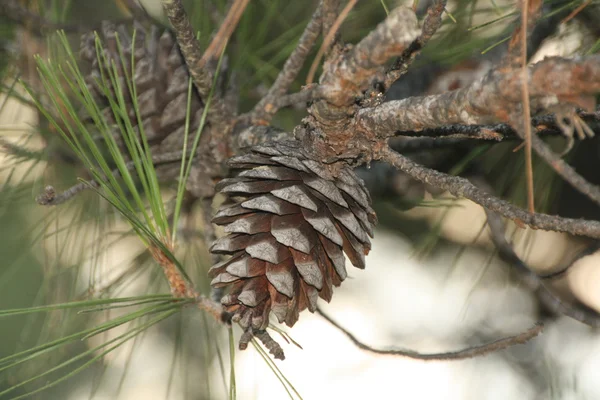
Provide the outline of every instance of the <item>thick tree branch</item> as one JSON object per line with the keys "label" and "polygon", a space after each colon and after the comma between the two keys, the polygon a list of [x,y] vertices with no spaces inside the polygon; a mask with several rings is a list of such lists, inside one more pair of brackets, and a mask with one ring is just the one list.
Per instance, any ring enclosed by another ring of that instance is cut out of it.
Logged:
{"label": "thick tree branch", "polygon": [[251,115],[252,121],[263,121],[268,122],[277,111],[281,107],[278,102],[279,98],[287,92],[290,86],[296,78],[302,67],[306,58],[313,47],[320,32],[322,24],[322,2],[321,2],[301,36],[297,45],[286,61],[282,69],[266,95],[259,102],[254,108]]}
{"label": "thick tree branch", "polygon": [[[450,124],[486,124],[509,121],[511,112],[521,104],[522,71],[507,68],[493,69],[484,77],[465,88],[438,95],[414,97],[384,103],[378,106],[359,110],[356,119],[362,130],[380,138],[392,136],[399,131],[418,131]],[[580,96],[594,94],[600,91],[600,55],[572,59],[548,58],[529,68],[529,87],[532,109],[545,109],[564,101],[576,101]]]}
{"label": "thick tree branch", "polygon": [[379,159],[388,163],[401,170],[413,178],[449,192],[455,196],[466,198],[480,205],[486,209],[497,213],[520,224],[524,224],[536,229],[564,232],[576,235],[586,236],[591,238],[600,239],[600,222],[596,221],[565,218],[544,214],[528,212],[515,206],[508,202],[495,197],[483,191],[464,178],[445,174],[422,166],[388,148],[384,148],[381,152]]}
{"label": "thick tree branch", "polygon": [[543,323],[538,323],[526,331],[520,334],[500,339],[493,342],[452,352],[424,354],[411,350],[402,349],[396,350],[387,350],[377,349],[363,343],[351,333],[336,322],[319,308],[317,308],[317,313],[321,315],[324,319],[350,339],[357,347],[368,352],[383,355],[395,356],[427,361],[444,361],[466,359],[485,355],[505,349],[518,344],[523,344],[537,336],[543,331]]}

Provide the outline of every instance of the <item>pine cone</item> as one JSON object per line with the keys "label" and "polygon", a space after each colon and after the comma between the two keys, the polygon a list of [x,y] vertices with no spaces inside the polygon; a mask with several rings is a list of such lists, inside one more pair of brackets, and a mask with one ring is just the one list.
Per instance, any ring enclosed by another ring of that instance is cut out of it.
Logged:
{"label": "pine cone", "polygon": [[[175,41],[170,31],[165,31],[161,34],[158,28],[153,25],[148,31],[139,23],[134,23],[135,35],[135,43],[132,35],[124,25],[117,26],[110,22],[103,22],[100,37],[107,63],[114,62],[118,70],[119,84],[128,103],[128,112],[132,125],[136,128],[138,124],[124,71],[131,77],[131,56],[133,51],[135,67],[133,79],[136,85],[137,100],[145,135],[150,145],[157,145],[169,141],[179,142],[170,144],[169,148],[181,149],[184,135],[188,96],[189,73]],[[100,104],[104,104],[104,114],[109,124],[115,124],[115,120],[107,99],[97,83],[103,74],[107,77],[107,64],[98,61],[95,44],[95,36],[93,32],[82,36],[80,54],[82,60],[91,63],[91,72],[85,77],[88,87]],[[193,89],[191,108],[190,132],[194,132],[200,121],[202,110],[202,105],[196,91]],[[122,48],[122,56],[118,53],[117,36]],[[121,60],[126,61],[124,67]],[[118,140],[121,135],[115,135]]]}
{"label": "pine cone", "polygon": [[371,199],[361,179],[348,167],[342,167],[335,177],[325,165],[310,158],[297,141],[286,141],[253,147],[248,154],[231,158],[229,163],[232,168],[244,169],[237,177],[223,180],[216,187],[232,200],[220,209],[212,222],[224,226],[228,235],[216,241],[211,248],[212,253],[232,255],[229,259],[212,267],[209,273],[214,287],[230,287],[229,293],[221,300],[227,311],[233,314],[232,320],[239,323],[246,331],[263,330],[268,326],[270,310],[279,321],[291,327],[298,319],[299,313],[307,308],[312,312],[316,311],[318,296],[329,302],[332,296],[332,286],[339,286],[346,277],[344,252],[354,266],[362,269],[366,266],[364,256],[369,252],[376,216],[370,205]]}

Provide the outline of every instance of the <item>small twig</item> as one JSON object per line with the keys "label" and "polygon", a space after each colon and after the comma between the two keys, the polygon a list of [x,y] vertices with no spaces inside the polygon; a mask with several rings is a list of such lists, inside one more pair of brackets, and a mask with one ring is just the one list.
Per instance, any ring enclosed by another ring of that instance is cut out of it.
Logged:
{"label": "small twig", "polygon": [[535,292],[546,307],[550,310],[556,313],[565,315],[587,325],[595,327],[600,327],[600,314],[581,305],[570,305],[565,303],[551,292],[545,285],[542,278],[535,273],[517,256],[509,242],[505,239],[504,225],[502,220],[499,215],[489,210],[486,210],[488,225],[490,227],[491,237],[498,251],[500,258],[510,264],[517,271],[528,288]]}
{"label": "small twig", "polygon": [[228,13],[207,49],[206,50],[199,63],[199,67],[204,67],[208,61],[219,56],[222,52],[225,46],[238,24],[250,0],[235,0]]}
{"label": "small twig", "polygon": [[[94,180],[90,180],[90,181],[77,184],[59,194],[56,194],[55,188],[49,185],[44,188],[44,192],[36,197],[36,202],[41,205],[48,206],[53,206],[62,204],[71,199],[84,190],[91,188],[99,188],[100,184]],[[180,161],[183,155],[182,151],[153,155],[152,158],[152,162],[156,165],[165,164]],[[126,163],[126,170],[133,170],[136,164],[133,160]],[[120,171],[116,169],[111,172],[115,176],[120,176]]]}
{"label": "small twig", "polygon": [[178,44],[180,48],[193,80],[194,84],[203,100],[206,100],[210,92],[213,78],[212,73],[203,66],[202,57],[202,52],[193,30],[191,24],[183,6],[181,0],[161,0],[165,14],[166,14],[175,32]]}
{"label": "small twig", "polygon": [[324,319],[350,339],[357,347],[368,352],[383,355],[405,357],[413,359],[428,361],[443,361],[467,359],[490,354],[518,344],[523,344],[537,336],[542,332],[544,326],[541,322],[537,323],[526,331],[517,335],[503,338],[489,343],[451,352],[423,354],[412,350],[401,349],[395,350],[389,350],[377,349],[365,344],[358,339],[351,333],[332,319],[319,308],[317,308],[317,313],[321,315]]}
{"label": "small twig", "polygon": [[564,161],[541,139],[536,135],[532,135],[532,146],[535,151],[547,164],[553,168],[556,173],[560,176],[574,188],[600,206],[600,187],[589,182],[582,176],[576,172],[574,168]]}
{"label": "small twig", "polygon": [[336,35],[343,22],[347,17],[350,12],[357,2],[359,0],[349,0],[345,7],[342,10],[335,20],[328,31],[319,50],[312,63],[307,76],[306,84],[312,84],[319,64],[325,53],[330,47],[333,42]]}
{"label": "small twig", "polygon": [[[433,128],[427,128],[417,131],[400,131],[396,132],[396,136],[439,138],[449,136],[453,136],[457,138],[479,139],[496,141],[511,140],[522,140],[522,136],[508,124],[480,125],[448,124]],[[556,117],[553,113],[540,116],[537,116],[531,119],[531,125],[537,128],[536,134],[541,137],[550,136],[563,136],[563,133],[556,123]],[[600,121],[600,116],[596,113],[578,112],[577,115],[582,118],[591,121],[596,122]]]}
{"label": "small twig", "polygon": [[495,197],[483,191],[464,178],[445,174],[438,171],[427,168],[388,148],[384,148],[379,155],[379,159],[388,163],[401,170],[413,178],[449,192],[455,196],[466,198],[487,209],[498,213],[507,218],[536,229],[563,232],[600,239],[600,222],[591,220],[573,219],[538,213],[530,213],[504,200]]}
{"label": "small twig", "polygon": [[442,22],[442,15],[445,9],[447,0],[437,0],[427,9],[427,14],[424,20],[420,36],[415,40],[411,44],[403,53],[400,57],[397,58],[390,68],[386,71],[386,75],[384,83],[384,87],[387,89],[397,80],[408,71],[410,65],[421,50],[427,43],[439,28]]}
{"label": "small twig", "polygon": [[196,303],[198,308],[209,313],[211,315],[219,322],[223,323],[230,324],[230,320],[229,313],[225,312],[221,304],[210,299],[205,296],[196,293]]}
{"label": "small twig", "polygon": [[286,61],[282,69],[279,73],[275,81],[267,93],[255,106],[251,114],[252,121],[260,121],[269,122],[274,114],[282,107],[279,104],[280,99],[288,90],[290,86],[296,78],[302,67],[308,54],[312,49],[319,34],[321,25],[322,3],[320,3],[317,9],[312,16],[310,21],[302,34],[296,47]]}

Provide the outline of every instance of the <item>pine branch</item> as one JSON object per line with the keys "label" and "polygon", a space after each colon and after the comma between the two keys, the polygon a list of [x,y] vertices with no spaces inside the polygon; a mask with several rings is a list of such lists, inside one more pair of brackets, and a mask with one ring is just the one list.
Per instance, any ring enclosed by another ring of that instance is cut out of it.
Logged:
{"label": "pine branch", "polygon": [[388,163],[399,169],[415,179],[451,193],[455,196],[466,198],[482,206],[487,210],[496,212],[504,217],[512,220],[519,224],[524,224],[536,229],[570,233],[576,235],[586,236],[591,238],[600,239],[600,222],[596,221],[566,218],[538,213],[531,213],[493,196],[483,191],[464,178],[445,174],[422,166],[386,147],[381,152],[379,159]]}
{"label": "pine branch", "polygon": [[420,33],[416,16],[411,9],[400,7],[391,12],[384,22],[382,23],[347,53],[343,54],[324,66],[324,71],[320,79],[320,85],[317,90],[319,96],[323,98],[327,103],[337,107],[349,106],[353,103],[355,98],[360,97],[381,66],[390,58],[399,55],[417,38]]}
{"label": "pine branch", "polygon": [[[91,180],[88,182],[81,182],[58,194],[56,192],[54,187],[49,185],[45,187],[43,193],[42,193],[36,197],[36,202],[41,205],[48,206],[53,206],[62,204],[70,200],[83,191],[92,188],[99,188],[100,184],[95,180]],[[152,156],[152,161],[154,165],[158,165],[171,163],[181,161],[183,155],[182,151],[159,154]],[[125,164],[128,170],[133,170],[136,166],[136,161],[130,161]],[[120,172],[118,168],[112,171],[113,176],[119,176]]]}
{"label": "pine branch", "polygon": [[[389,101],[378,106],[359,110],[356,117],[358,125],[366,132],[380,138],[387,138],[399,131],[417,131],[428,128],[434,128],[450,124],[486,124],[509,121],[510,115],[521,104],[522,71],[504,68],[491,70],[486,76],[467,87],[438,95],[414,97],[401,100]],[[583,95],[591,95],[600,91],[600,55],[571,59],[547,58],[529,68],[529,90],[533,109],[545,109],[563,99],[567,101]]]}
{"label": "pine branch", "polygon": [[351,333],[336,322],[319,308],[316,310],[322,317],[334,327],[339,330],[347,337],[359,348],[371,353],[382,355],[394,356],[426,361],[443,361],[467,359],[487,355],[491,353],[497,352],[518,344],[524,344],[539,335],[542,331],[544,327],[541,321],[524,332],[517,335],[503,338],[489,343],[451,352],[423,354],[412,350],[401,349],[385,350],[374,348],[362,342]]}
{"label": "pine branch", "polygon": [[429,7],[423,24],[420,36],[412,42],[408,48],[403,53],[386,72],[386,76],[384,82],[384,87],[389,88],[397,80],[408,71],[408,69],[416,57],[439,28],[442,22],[442,14],[445,9],[447,0],[436,0],[433,5]]}

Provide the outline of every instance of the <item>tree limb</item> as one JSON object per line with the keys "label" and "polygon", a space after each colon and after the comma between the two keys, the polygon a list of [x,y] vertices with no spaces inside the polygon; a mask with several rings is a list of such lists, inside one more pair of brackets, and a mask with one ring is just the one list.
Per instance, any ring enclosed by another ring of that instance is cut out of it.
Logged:
{"label": "tree limb", "polygon": [[396,356],[427,361],[443,361],[467,359],[485,355],[505,349],[518,344],[523,344],[540,334],[544,327],[542,323],[538,323],[524,332],[514,336],[507,337],[488,343],[452,352],[424,354],[411,350],[402,349],[396,350],[387,350],[377,349],[363,343],[351,333],[336,322],[319,308],[317,308],[317,313],[333,326],[340,331],[347,337],[359,348],[368,352],[383,355]]}
{"label": "tree limb", "polygon": [[382,23],[348,52],[343,54],[324,66],[324,71],[320,79],[320,85],[317,93],[330,104],[339,107],[351,105],[356,97],[360,97],[372,78],[383,64],[392,57],[399,55],[417,38],[420,33],[415,13],[410,8],[400,7],[393,10]]}
{"label": "tree limb", "polygon": [[413,178],[449,192],[455,196],[466,198],[480,205],[486,209],[497,213],[520,224],[524,224],[536,229],[564,232],[576,235],[586,236],[591,238],[600,239],[600,222],[596,221],[566,218],[538,213],[530,213],[504,200],[495,197],[483,191],[464,178],[457,176],[451,176],[422,166],[388,148],[383,148],[380,154],[379,159],[388,163],[401,170]]}
{"label": "tree limb", "polygon": [[[509,121],[511,112],[516,107],[520,107],[522,71],[508,68],[492,69],[481,79],[464,88],[438,95],[412,97],[401,100],[390,101],[377,106],[359,110],[356,116],[357,124],[366,132],[380,138],[387,138],[399,131],[418,131],[450,124],[488,124]],[[545,109],[564,100],[576,99],[581,96],[594,94],[600,91],[600,55],[570,59],[556,58],[547,58],[529,68],[529,89],[532,108]]]}

